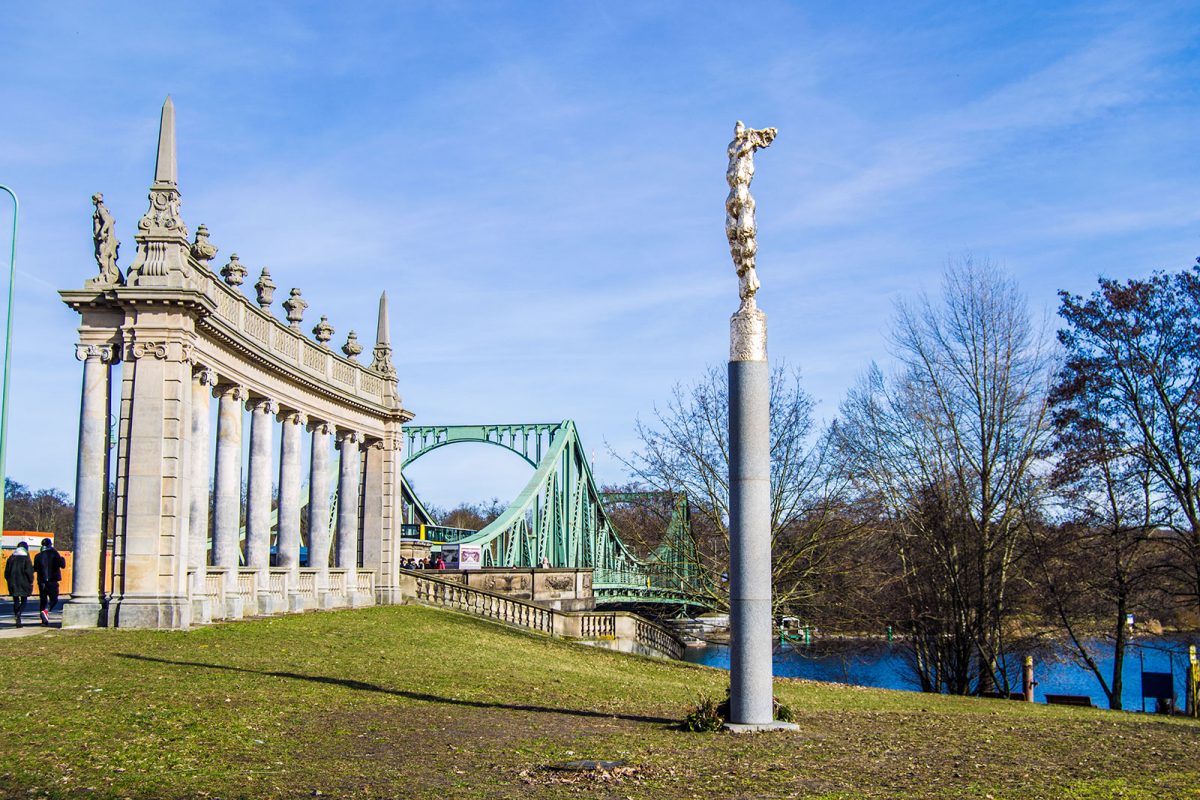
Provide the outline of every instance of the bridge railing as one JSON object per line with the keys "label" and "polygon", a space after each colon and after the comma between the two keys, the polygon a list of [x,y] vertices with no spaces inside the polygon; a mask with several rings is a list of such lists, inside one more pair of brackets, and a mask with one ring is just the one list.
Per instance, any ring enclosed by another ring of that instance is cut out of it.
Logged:
{"label": "bridge railing", "polygon": [[414,539],[448,543],[455,543],[479,534],[477,530],[464,529],[444,526],[438,526],[422,524],[402,524],[401,529],[401,537],[405,539]]}
{"label": "bridge railing", "polygon": [[634,587],[682,592],[687,590],[681,571],[671,564],[651,565],[640,564],[636,569],[606,569],[598,568],[594,570],[593,586],[611,586]]}
{"label": "bridge railing", "polygon": [[417,602],[461,611],[505,624],[547,634],[553,637],[580,639],[600,642],[611,641],[616,649],[657,655],[677,659],[682,657],[684,646],[682,641],[671,631],[635,614],[621,611],[605,612],[575,612],[559,611],[539,605],[434,577],[424,572],[407,571],[402,573],[402,582],[411,581],[412,595]]}

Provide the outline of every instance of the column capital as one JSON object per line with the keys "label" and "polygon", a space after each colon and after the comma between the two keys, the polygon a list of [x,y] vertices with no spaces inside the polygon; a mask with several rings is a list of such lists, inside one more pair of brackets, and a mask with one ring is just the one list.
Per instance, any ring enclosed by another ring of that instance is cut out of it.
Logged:
{"label": "column capital", "polygon": [[334,433],[334,427],[332,423],[320,420],[310,420],[306,425],[308,432],[317,433],[327,435]]}
{"label": "column capital", "polygon": [[292,409],[283,409],[277,413],[277,418],[281,423],[299,425],[306,425],[308,422],[308,415],[304,412]]}
{"label": "column capital", "polygon": [[111,345],[103,344],[84,344],[80,343],[75,345],[75,357],[80,361],[85,361],[91,358],[96,358],[105,363],[113,361],[114,349]]}
{"label": "column capital", "polygon": [[213,396],[217,398],[227,398],[236,401],[246,401],[249,397],[248,389],[241,385],[229,383],[218,383],[213,390]]}
{"label": "column capital", "polygon": [[336,436],[339,447],[350,444],[357,445],[362,443],[364,435],[357,431],[351,430],[338,430]]}
{"label": "column capital", "polygon": [[193,378],[200,386],[216,386],[218,378],[216,371],[210,367],[205,366],[201,366],[193,371]]}
{"label": "column capital", "polygon": [[275,400],[264,397],[254,397],[247,400],[246,404],[248,409],[252,412],[273,415],[278,413],[279,409],[279,405]]}

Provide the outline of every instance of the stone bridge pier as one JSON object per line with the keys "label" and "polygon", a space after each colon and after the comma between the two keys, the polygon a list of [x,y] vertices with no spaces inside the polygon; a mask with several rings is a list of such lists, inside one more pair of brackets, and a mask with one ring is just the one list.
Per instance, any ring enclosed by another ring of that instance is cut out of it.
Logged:
{"label": "stone bridge pier", "polygon": [[[202,224],[191,241],[180,208],[173,106],[169,97],[163,108],[149,208],[137,225],[135,258],[123,275],[119,267],[113,219],[97,194],[94,233],[99,274],[60,296],[82,317],[76,354],[83,367],[76,492],[73,598],[64,606],[64,627],[183,628],[221,618],[398,601],[402,511],[402,426],[414,416],[402,406],[390,341],[386,294],[380,300],[376,341],[369,365],[357,360],[363,349],[352,331],[338,354],[329,345],[335,331],[324,316],[307,337],[300,328],[307,303],[295,287],[283,303],[284,321],[270,313],[276,287],[265,266],[249,297],[241,288],[249,272],[234,253],[217,273],[210,264],[217,252]],[[115,459],[110,451],[109,415],[117,419]],[[243,441],[248,443],[249,461],[243,470]]]}

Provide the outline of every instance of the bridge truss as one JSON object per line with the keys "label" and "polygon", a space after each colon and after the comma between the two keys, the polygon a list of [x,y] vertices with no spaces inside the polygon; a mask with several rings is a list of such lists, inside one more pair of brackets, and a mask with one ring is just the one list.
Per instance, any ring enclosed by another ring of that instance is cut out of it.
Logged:
{"label": "bridge truss", "polygon": [[545,556],[556,567],[593,568],[593,592],[600,603],[662,603],[700,606],[698,562],[690,529],[689,505],[684,494],[674,497],[672,514],[659,547],[641,559],[621,540],[604,503],[630,501],[635,495],[605,495],[597,487],[573,420],[558,423],[464,426],[405,426],[406,452],[405,468],[434,449],[458,443],[486,443],[504,448],[523,458],[535,471],[515,501],[494,521],[479,531],[432,527],[431,536],[446,542],[481,545],[485,566],[537,566]]}

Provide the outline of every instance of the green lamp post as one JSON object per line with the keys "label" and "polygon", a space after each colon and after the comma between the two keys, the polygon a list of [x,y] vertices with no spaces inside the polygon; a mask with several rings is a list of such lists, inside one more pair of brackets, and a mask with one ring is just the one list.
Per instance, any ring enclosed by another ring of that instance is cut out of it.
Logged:
{"label": "green lamp post", "polygon": [[0,479],[4,484],[0,489],[0,534],[4,529],[4,520],[6,485],[6,457],[9,402],[10,364],[12,345],[14,288],[16,249],[19,213],[19,201],[15,192],[7,186],[0,184],[0,189],[8,193],[13,201],[13,213],[9,281],[7,304],[5,345],[4,349],[2,387],[0,391]]}

